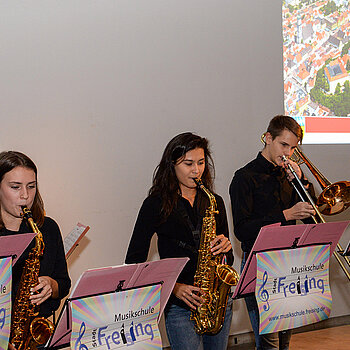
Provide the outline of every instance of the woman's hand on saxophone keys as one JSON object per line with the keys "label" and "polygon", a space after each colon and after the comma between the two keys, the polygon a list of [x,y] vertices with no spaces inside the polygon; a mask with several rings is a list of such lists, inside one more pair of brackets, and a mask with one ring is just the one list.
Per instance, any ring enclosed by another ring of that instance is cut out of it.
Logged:
{"label": "woman's hand on saxophone keys", "polygon": [[210,242],[212,248],[211,249],[212,254],[215,255],[222,253],[226,253],[232,249],[232,247],[231,243],[227,237],[225,235],[221,234],[221,235],[216,236],[216,238]]}
{"label": "woman's hand on saxophone keys", "polygon": [[57,298],[58,296],[58,286],[57,281],[48,276],[41,276],[38,278],[39,282],[40,283],[31,290],[32,294],[30,297],[31,302],[36,305],[40,305],[41,304],[46,300],[51,297],[53,298]]}
{"label": "woman's hand on saxophone keys", "polygon": [[197,307],[204,303],[204,299],[200,297],[205,293],[198,287],[197,287],[190,285],[180,283],[176,283],[173,290],[173,294],[179,299],[186,303],[189,307],[195,310],[197,309]]}

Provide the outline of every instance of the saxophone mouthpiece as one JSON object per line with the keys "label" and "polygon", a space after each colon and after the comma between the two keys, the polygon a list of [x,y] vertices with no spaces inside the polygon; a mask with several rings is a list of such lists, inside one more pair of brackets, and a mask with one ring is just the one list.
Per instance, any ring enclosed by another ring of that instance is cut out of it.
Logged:
{"label": "saxophone mouthpiece", "polygon": [[22,212],[21,215],[25,218],[27,219],[32,218],[32,214],[29,208],[25,205],[20,207],[22,208]]}
{"label": "saxophone mouthpiece", "polygon": [[20,214],[23,218],[24,217],[26,208],[26,206],[22,205],[21,208],[21,209],[22,210]]}
{"label": "saxophone mouthpiece", "polygon": [[195,182],[197,186],[199,186],[203,183],[202,182],[200,178],[192,178],[194,182]]}

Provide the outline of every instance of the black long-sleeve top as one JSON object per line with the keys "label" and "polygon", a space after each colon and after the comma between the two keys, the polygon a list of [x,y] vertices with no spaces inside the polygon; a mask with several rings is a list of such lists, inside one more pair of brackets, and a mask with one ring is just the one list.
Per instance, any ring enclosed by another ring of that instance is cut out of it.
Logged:
{"label": "black long-sleeve top", "polygon": [[[249,253],[262,226],[280,222],[283,225],[292,225],[297,222],[293,220],[286,221],[282,210],[288,209],[300,201],[297,193],[287,178],[285,171],[280,167],[274,165],[270,162],[259,152],[256,158],[242,168],[236,171],[231,183],[229,191],[231,200],[235,235],[241,243],[242,250]],[[313,195],[313,189],[311,183],[309,189]]]}
{"label": "black long-sleeve top", "polygon": [[[155,232],[158,237],[158,251],[161,259],[165,258],[184,257],[189,257],[190,261],[186,264],[177,281],[177,282],[186,284],[193,285],[194,281],[194,277],[197,265],[198,254],[196,245],[196,241],[192,232],[193,228],[201,230],[202,219],[205,214],[205,208],[209,206],[209,201],[200,193],[198,193],[193,206],[184,198],[179,196],[178,203],[169,216],[166,221],[162,220],[161,211],[161,200],[160,196],[150,196],[145,199],[140,209],[129,245],[125,261],[127,264],[134,263],[140,263],[146,261],[152,236]],[[228,226],[225,207],[223,200],[220,196],[215,195],[219,214],[215,215],[216,221],[216,235],[222,234],[229,238]],[[171,297],[169,303],[174,303],[180,306],[187,308],[186,304],[174,297]],[[232,265],[233,261],[232,249],[226,255],[228,264]],[[188,215],[188,220],[183,216]]]}
{"label": "black long-sleeve top", "polygon": [[[61,234],[57,223],[52,219],[48,217],[45,217],[44,224],[39,229],[43,236],[45,246],[43,255],[40,259],[40,265],[39,276],[48,276],[57,281],[58,285],[58,291],[59,295],[57,299],[49,298],[41,304],[39,312],[40,316],[47,317],[51,315],[53,311],[57,310],[60,304],[61,299],[67,295],[70,289],[71,281],[68,272]],[[12,300],[14,301],[20,282],[21,277],[25,262],[28,257],[29,253],[35,244],[33,239],[22,255],[18,259],[12,270]],[[18,232],[5,229],[0,230],[0,236],[28,233],[33,231],[27,226],[27,223],[23,220]]]}

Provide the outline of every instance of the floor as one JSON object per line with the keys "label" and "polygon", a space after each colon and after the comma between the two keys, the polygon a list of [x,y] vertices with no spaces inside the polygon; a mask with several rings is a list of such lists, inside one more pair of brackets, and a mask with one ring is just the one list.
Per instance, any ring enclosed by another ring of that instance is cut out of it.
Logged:
{"label": "floor", "polygon": [[[342,326],[322,329],[308,332],[293,334],[289,350],[350,350],[350,325]],[[230,350],[254,350],[250,345],[240,345],[231,347]]]}
{"label": "floor", "polygon": [[350,350],[350,324],[349,325],[336,327],[296,334],[292,336],[290,350],[331,350]]}

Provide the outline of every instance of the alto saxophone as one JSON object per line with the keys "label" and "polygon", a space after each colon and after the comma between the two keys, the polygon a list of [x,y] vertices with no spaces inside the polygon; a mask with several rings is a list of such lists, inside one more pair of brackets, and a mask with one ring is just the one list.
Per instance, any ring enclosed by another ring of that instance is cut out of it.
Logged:
{"label": "alto saxophone", "polygon": [[205,293],[202,297],[205,302],[195,310],[191,311],[191,320],[195,320],[195,329],[198,334],[217,334],[222,328],[224,321],[227,303],[231,287],[238,284],[239,274],[233,268],[226,264],[222,264],[223,254],[212,255],[210,243],[216,236],[216,223],[215,216],[218,212],[215,198],[213,194],[205,187],[200,179],[194,179],[198,187],[209,197],[210,205],[206,210],[205,216],[203,219],[200,242],[198,259],[196,272],[194,278],[194,285],[199,288]]}
{"label": "alto saxophone", "polygon": [[14,345],[17,350],[23,350],[28,349],[33,350],[37,349],[37,345],[41,345],[46,343],[53,332],[54,326],[51,321],[42,317],[38,317],[38,307],[31,302],[29,298],[31,295],[31,288],[34,288],[38,283],[40,264],[40,258],[43,254],[44,246],[43,237],[34,221],[30,210],[26,206],[22,207],[23,216],[27,221],[35,234],[35,245],[29,253],[28,259],[26,259],[19,286],[12,310],[11,332],[10,343]]}

